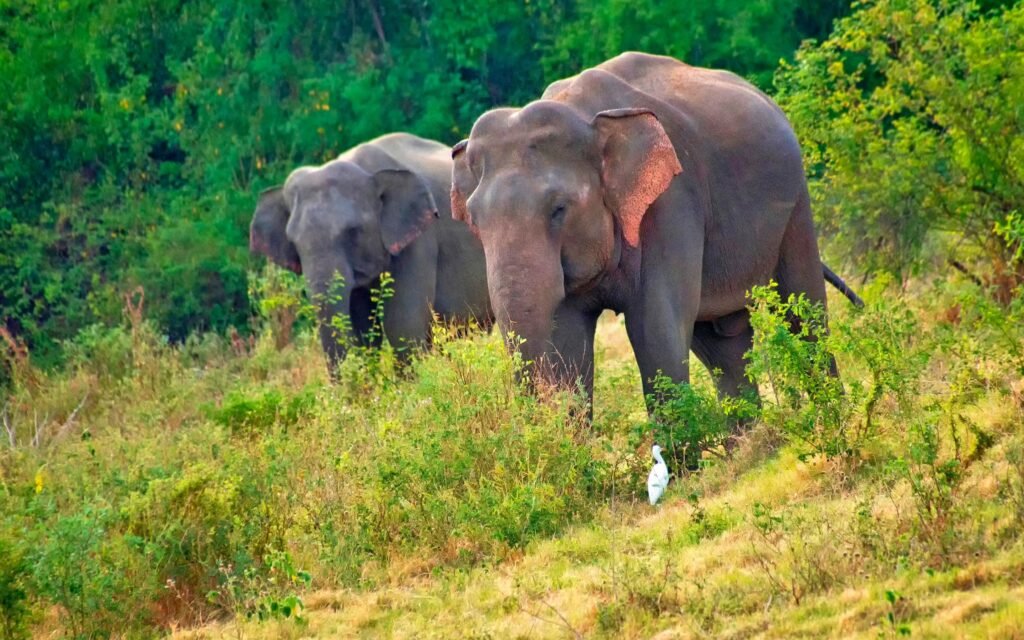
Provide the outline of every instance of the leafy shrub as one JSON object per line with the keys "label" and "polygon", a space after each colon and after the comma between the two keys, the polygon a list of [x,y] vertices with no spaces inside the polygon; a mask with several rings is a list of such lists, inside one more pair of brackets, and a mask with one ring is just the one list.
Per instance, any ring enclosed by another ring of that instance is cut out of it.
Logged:
{"label": "leafy shrub", "polygon": [[[914,315],[904,303],[885,299],[880,295],[889,281],[883,278],[866,292],[867,306],[853,313],[850,319],[831,318],[830,331],[826,331],[826,314],[822,306],[809,303],[803,295],[782,300],[774,284],[751,290],[751,323],[754,329],[754,344],[748,355],[747,375],[753,380],[766,383],[771,393],[761,415],[810,453],[833,457],[857,457],[877,441],[881,433],[877,418],[882,402],[891,402],[898,416],[911,416],[921,377],[935,346],[920,330]],[[867,385],[855,376],[848,379],[833,376],[835,357],[840,357],[855,371],[867,373]]]}
{"label": "leafy shrub", "polygon": [[216,466],[205,463],[195,463],[169,476],[150,480],[143,491],[128,496],[123,511],[126,522],[126,534],[147,549],[156,565],[155,581],[171,583],[190,608],[211,604],[239,615],[254,615],[296,586],[294,580],[301,577],[308,583],[308,575],[294,568],[289,556],[282,551],[291,513],[274,487],[285,481],[288,465],[275,464],[264,447],[245,454],[233,453]]}
{"label": "leafy shrub", "polygon": [[841,582],[843,576],[851,574],[851,565],[856,565],[856,560],[842,550],[837,543],[841,525],[837,525],[832,519],[797,509],[774,509],[764,504],[754,504],[751,521],[753,525],[752,544],[755,561],[775,593],[788,597],[798,605],[808,596],[828,589]]}
{"label": "leafy shrub", "polygon": [[93,324],[83,329],[73,339],[66,342],[64,348],[68,365],[92,371],[105,378],[119,380],[129,374],[133,366],[133,346],[131,334],[121,326],[109,327],[99,324]]}
{"label": "leafy shrub", "polygon": [[838,20],[833,34],[822,44],[804,43],[793,64],[784,63],[776,77],[777,99],[794,124],[814,176],[810,186],[822,238],[867,270],[887,270],[908,276],[935,254],[942,262],[961,253],[967,260],[983,258],[1004,303],[1020,280],[1022,263],[1013,261],[1018,254],[1019,204],[1024,196],[1020,175],[1021,137],[1011,134],[1022,129],[1021,103],[1024,96],[1024,8],[1018,2],[984,13],[977,3],[942,0],[887,0],[861,4],[850,16]]}
{"label": "leafy shrub", "polygon": [[147,599],[146,585],[131,582],[132,575],[127,569],[131,562],[126,551],[117,547],[117,539],[108,539],[108,529],[113,523],[112,514],[106,509],[85,508],[81,513],[56,519],[43,542],[32,556],[33,582],[39,594],[60,607],[61,621],[73,637],[84,638],[109,635],[118,629],[129,628],[145,619],[146,611],[137,607]]}
{"label": "leafy shrub", "polygon": [[309,573],[295,567],[290,554],[280,551],[271,551],[265,556],[261,567],[251,566],[245,568],[240,576],[232,568],[222,565],[218,568],[222,578],[220,586],[207,594],[208,601],[220,603],[234,613],[263,621],[274,619],[291,619],[300,623],[305,622],[301,615],[304,605],[294,590],[308,587],[312,579]]}
{"label": "leafy shrub", "polygon": [[207,407],[207,413],[213,421],[237,433],[264,432],[276,424],[286,427],[297,423],[311,412],[316,399],[314,390],[308,389],[289,397],[274,389],[251,395],[238,391],[232,391],[223,400],[219,408]]}
{"label": "leafy shrub", "polygon": [[1018,529],[1024,526],[1024,444],[1017,442],[1009,443],[1006,456],[1009,467],[1007,477],[1000,486],[1000,495],[1012,508],[1015,524]]}
{"label": "leafy shrub", "polygon": [[314,315],[311,305],[303,300],[303,283],[299,276],[268,262],[259,274],[250,278],[249,289],[249,296],[274,339],[275,347],[280,350],[290,343],[297,323],[307,323]]}
{"label": "leafy shrub", "polygon": [[752,301],[750,319],[754,332],[753,347],[747,355],[749,362],[747,373],[753,380],[766,380],[774,403],[765,406],[764,411],[767,420],[777,423],[788,436],[804,445],[810,452],[831,457],[851,455],[860,444],[859,439],[848,428],[855,405],[847,395],[839,378],[833,376],[834,358],[829,335],[826,330],[826,316],[823,307],[811,303],[802,295],[782,300],[775,286],[752,288],[750,296]]}
{"label": "leafy shrub", "polygon": [[665,376],[657,376],[654,381],[654,393],[646,400],[653,408],[650,425],[639,427],[634,433],[634,440],[640,440],[648,433],[653,432],[654,440],[666,450],[668,466],[675,472],[696,469],[700,463],[704,452],[713,450],[722,445],[733,430],[743,421],[754,417],[757,412],[756,405],[744,398],[719,398],[707,387],[683,383],[677,385]]}
{"label": "leafy shrub", "polygon": [[31,601],[29,595],[31,573],[24,550],[5,532],[0,532],[0,640],[19,640],[30,637],[28,625],[32,617]]}

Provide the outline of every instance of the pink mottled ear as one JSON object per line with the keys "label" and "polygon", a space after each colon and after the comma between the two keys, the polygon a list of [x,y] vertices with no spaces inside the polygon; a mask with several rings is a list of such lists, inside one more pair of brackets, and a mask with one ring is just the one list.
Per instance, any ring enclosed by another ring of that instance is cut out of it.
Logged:
{"label": "pink mottled ear", "polygon": [[602,151],[602,181],[606,200],[619,220],[625,240],[631,246],[638,246],[642,219],[649,207],[668,187],[674,177],[683,171],[674,147],[654,113],[645,109],[616,109],[598,113],[593,123],[598,132]]}
{"label": "pink mottled ear", "polygon": [[466,158],[466,150],[469,140],[463,140],[454,146],[452,150],[453,168],[451,195],[451,206],[453,218],[467,224],[475,235],[479,236],[479,232],[472,220],[467,207],[467,200],[476,187],[477,181],[473,175]]}

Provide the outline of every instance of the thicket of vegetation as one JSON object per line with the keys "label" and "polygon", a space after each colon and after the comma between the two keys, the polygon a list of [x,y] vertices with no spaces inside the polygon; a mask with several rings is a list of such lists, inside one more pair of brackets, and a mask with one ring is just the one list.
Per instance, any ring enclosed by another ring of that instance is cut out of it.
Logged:
{"label": "thicket of vegetation", "polygon": [[802,138],[822,239],[868,274],[883,270],[906,277],[930,264],[930,273],[977,264],[968,274],[998,287],[997,295],[1005,304],[1024,279],[1024,219],[1021,212],[1024,190],[1024,88],[1024,5],[984,14],[974,4],[945,1],[871,2],[838,23],[832,37],[820,46],[803,46],[794,64],[783,63],[777,78],[778,99]]}
{"label": "thicket of vegetation", "polygon": [[[669,627],[694,635],[845,631],[873,636],[948,632],[949,606],[980,634],[1012,633],[1024,591],[1024,302],[1022,276],[1024,6],[909,0],[845,3],[701,1],[680,10],[659,3],[533,1],[516,4],[305,3],[301,9],[271,4],[79,2],[4,5],[0,53],[0,288],[2,292],[4,396],[0,414],[0,640],[50,632],[74,637],[159,636],[171,629],[234,621],[226,636],[336,635],[352,626],[412,636],[429,624],[440,635],[494,635],[541,620],[543,633],[647,636]],[[252,271],[244,238],[256,191],[277,181],[296,163],[322,160],[367,137],[398,128],[453,142],[489,105],[527,102],[545,83],[627,48],[670,53],[692,63],[732,68],[775,93],[805,145],[823,247],[865,276],[865,310],[832,304],[829,336],[810,343],[789,332],[794,315],[808,332],[823,321],[822,310],[763,286],[750,295],[755,337],[748,373],[761,389],[762,403],[720,402],[702,369],[692,386],[657,385],[666,400],[648,421],[634,364],[617,322],[602,322],[594,425],[582,425],[569,391],[525,393],[498,335],[457,339],[439,326],[434,349],[399,375],[390,350],[353,352],[336,384],[328,384],[299,279],[271,267]],[[675,480],[653,519],[642,497],[651,433],[673,448]],[[727,437],[737,417],[752,425],[738,442]],[[827,376],[830,353],[838,359],[842,382]]]}

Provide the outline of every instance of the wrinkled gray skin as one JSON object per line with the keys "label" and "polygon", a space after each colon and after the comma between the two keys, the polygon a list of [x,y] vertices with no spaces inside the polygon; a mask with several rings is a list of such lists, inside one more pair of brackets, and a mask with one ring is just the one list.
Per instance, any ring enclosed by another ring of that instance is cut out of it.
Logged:
{"label": "wrinkled gray skin", "polygon": [[735,395],[746,386],[743,356],[752,341],[745,292],[774,278],[783,297],[794,292],[825,304],[823,269],[814,231],[800,149],[792,129],[780,109],[759,90],[731,73],[692,67],[666,57],[627,52],[581,74],[552,84],[540,99],[520,109],[506,108],[489,111],[477,120],[468,139],[454,148],[452,204],[455,217],[469,222],[483,242],[491,301],[501,329],[524,338],[523,355],[536,363],[537,373],[568,384],[580,377],[592,398],[596,318],[605,309],[622,312],[648,395],[658,371],[676,381],[687,381],[689,349],[710,369],[720,369],[719,393]]}
{"label": "wrinkled gray skin", "polygon": [[[250,227],[250,249],[305,277],[307,291],[319,307],[321,340],[332,376],[343,359],[349,337],[367,345],[372,313],[370,290],[378,286],[383,271],[392,273],[394,295],[384,304],[383,333],[396,348],[428,345],[433,310],[446,320],[463,322],[473,317],[486,326],[491,318],[482,248],[465,223],[451,219],[449,190],[452,163],[448,146],[398,132],[361,144],[320,167],[302,167],[292,172],[283,186],[262,192]],[[329,321],[337,314],[349,315],[353,336],[339,336]],[[346,283],[337,296],[327,295],[337,273]]]}

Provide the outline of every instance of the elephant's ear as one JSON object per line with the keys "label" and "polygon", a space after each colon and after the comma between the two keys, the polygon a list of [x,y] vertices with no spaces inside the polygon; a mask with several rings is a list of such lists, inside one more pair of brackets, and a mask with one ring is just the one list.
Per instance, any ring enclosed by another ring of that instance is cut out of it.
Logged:
{"label": "elephant's ear", "polygon": [[391,255],[397,255],[423,232],[438,216],[437,205],[424,180],[412,172],[404,169],[387,169],[374,173],[374,179],[378,186],[382,203],[380,227],[384,245]]}
{"label": "elephant's ear", "polygon": [[452,148],[453,170],[451,193],[451,205],[453,218],[469,225],[474,234],[478,235],[478,231],[469,214],[467,206],[467,199],[477,187],[477,181],[469,166],[466,151],[468,140],[462,140]]}
{"label": "elephant's ear", "polygon": [[302,273],[301,263],[295,245],[287,238],[286,229],[289,217],[289,210],[284,199],[282,187],[275,187],[261,192],[250,228],[250,251],[265,256],[275,263],[298,274]]}
{"label": "elephant's ear", "polygon": [[594,120],[602,150],[602,179],[606,201],[618,218],[626,241],[635,248],[639,243],[640,224],[648,208],[668,187],[672,180],[682,169],[672,143],[654,113],[645,109],[616,109],[598,113]]}

